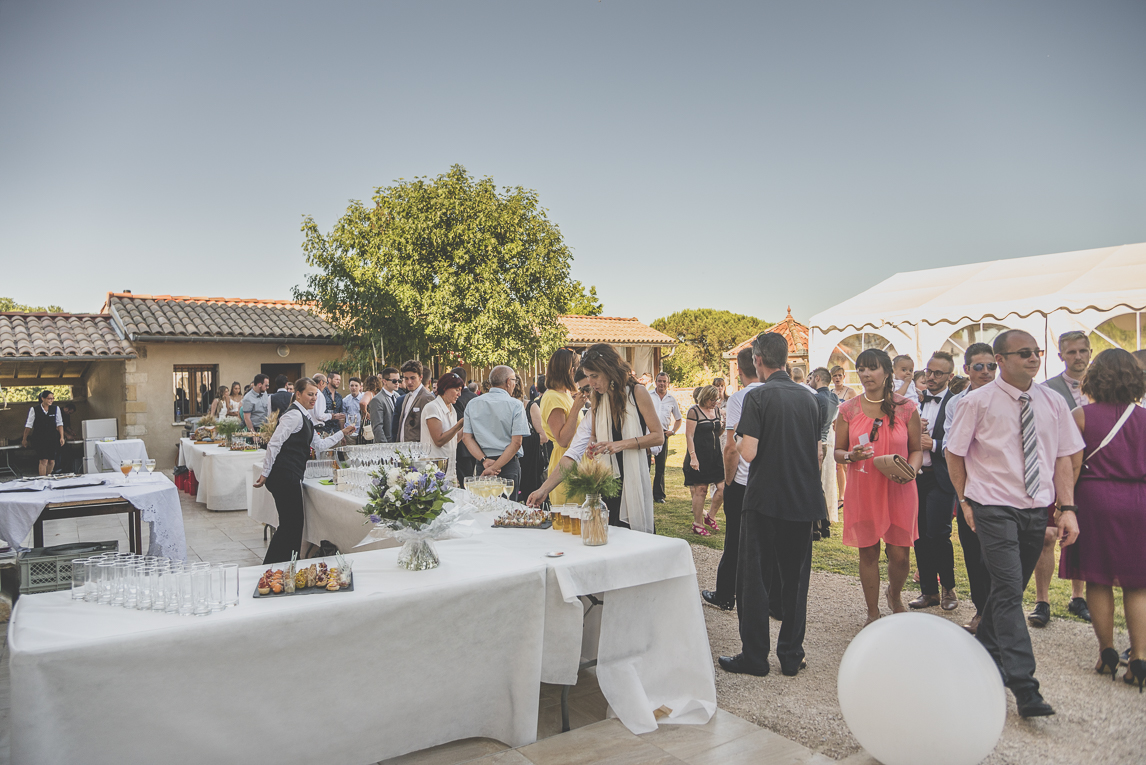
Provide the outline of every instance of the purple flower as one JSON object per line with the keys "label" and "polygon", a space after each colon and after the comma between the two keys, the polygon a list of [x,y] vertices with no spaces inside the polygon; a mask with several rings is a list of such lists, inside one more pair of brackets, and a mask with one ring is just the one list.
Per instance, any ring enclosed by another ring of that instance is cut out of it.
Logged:
{"label": "purple flower", "polygon": [[370,522],[377,524],[381,522],[381,517],[375,514],[371,514],[369,517]]}
{"label": "purple flower", "polygon": [[372,481],[373,485],[376,487],[380,487],[382,484],[381,478],[377,477],[374,477]]}

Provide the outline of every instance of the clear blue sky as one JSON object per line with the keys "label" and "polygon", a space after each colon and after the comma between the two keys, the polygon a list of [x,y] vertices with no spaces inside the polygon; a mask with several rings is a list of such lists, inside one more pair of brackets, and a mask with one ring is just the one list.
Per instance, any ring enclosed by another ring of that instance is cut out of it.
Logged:
{"label": "clear blue sky", "polygon": [[97,311],[106,291],[285,298],[305,274],[299,224],[310,213],[326,231],[348,205],[400,177],[439,174],[456,162],[503,185],[535,188],[575,254],[574,277],[597,285],[608,314],[652,319],[683,308],[716,306],[779,321],[788,303],[803,320],[898,271],[1146,241],[1146,2],[573,2],[69,2],[1,0],[0,10],[0,294],[28,303],[57,303],[72,311]]}

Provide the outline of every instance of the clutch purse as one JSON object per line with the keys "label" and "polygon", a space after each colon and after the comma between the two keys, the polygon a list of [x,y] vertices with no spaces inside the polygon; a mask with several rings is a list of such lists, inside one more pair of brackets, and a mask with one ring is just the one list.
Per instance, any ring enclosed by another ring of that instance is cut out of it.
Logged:
{"label": "clutch purse", "polygon": [[874,457],[873,463],[877,470],[890,479],[905,483],[914,480],[916,476],[916,472],[907,459],[898,454],[891,454]]}

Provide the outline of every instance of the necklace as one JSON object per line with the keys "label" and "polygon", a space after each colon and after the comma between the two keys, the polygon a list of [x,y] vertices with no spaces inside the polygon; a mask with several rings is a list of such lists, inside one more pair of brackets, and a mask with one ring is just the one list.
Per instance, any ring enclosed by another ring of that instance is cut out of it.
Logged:
{"label": "necklace", "polygon": [[863,398],[870,403],[881,403],[885,400],[883,398],[876,400],[871,399],[867,396],[865,391],[864,395],[863,393]]}

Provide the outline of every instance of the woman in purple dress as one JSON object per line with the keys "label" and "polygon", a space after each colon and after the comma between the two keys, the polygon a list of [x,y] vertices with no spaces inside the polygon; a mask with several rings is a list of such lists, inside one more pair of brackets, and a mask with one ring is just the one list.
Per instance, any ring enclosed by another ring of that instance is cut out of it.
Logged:
{"label": "woman in purple dress", "polygon": [[1146,410],[1136,404],[1146,393],[1146,376],[1128,351],[1113,348],[1100,353],[1087,371],[1081,390],[1093,403],[1073,411],[1085,440],[1084,461],[1075,491],[1080,531],[1077,543],[1066,548],[1061,555],[1059,575],[1064,579],[1078,579],[1086,581],[1086,597],[1101,654],[1096,670],[1100,674],[1109,668],[1113,677],[1120,662],[1113,635],[1114,600],[1112,587],[1122,588],[1125,616],[1131,642],[1128,667],[1123,681],[1143,687],[1146,677]]}

